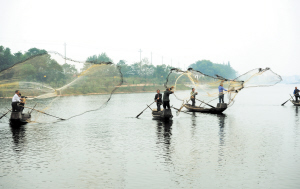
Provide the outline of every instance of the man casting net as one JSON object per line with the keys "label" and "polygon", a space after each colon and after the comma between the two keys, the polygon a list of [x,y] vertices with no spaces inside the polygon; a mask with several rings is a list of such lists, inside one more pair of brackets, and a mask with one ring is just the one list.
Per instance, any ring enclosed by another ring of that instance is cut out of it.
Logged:
{"label": "man casting net", "polygon": [[[82,62],[63,57],[61,54],[54,52],[46,52],[29,57],[24,61],[15,64],[15,65],[0,72],[0,97],[10,99],[10,101],[16,90],[20,91],[26,100],[24,111],[32,111],[32,117],[31,121],[39,122],[44,121],[49,122],[54,121],[58,117],[62,119],[67,119],[92,111],[100,109],[110,100],[111,96],[115,91],[123,82],[122,74],[119,67],[110,62],[86,61]],[[82,95],[92,95],[88,98],[82,98]],[[3,113],[5,107],[1,107]],[[48,115],[54,115],[52,117]]]}
{"label": "man casting net", "polygon": [[[165,84],[166,87],[174,86],[174,94],[176,98],[184,103],[188,103],[195,98],[198,102],[198,107],[208,107],[206,106],[215,107],[217,102],[224,103],[223,95],[228,96],[226,102],[227,106],[231,106],[234,102],[235,97],[241,90],[245,88],[256,87],[263,87],[270,86],[274,85],[278,83],[282,80],[281,76],[275,73],[269,68],[262,69],[260,68],[254,69],[234,79],[228,79],[218,75],[212,76],[206,75],[199,71],[189,68],[186,72],[175,68],[170,71]],[[194,88],[191,93],[186,91],[191,89]]]}

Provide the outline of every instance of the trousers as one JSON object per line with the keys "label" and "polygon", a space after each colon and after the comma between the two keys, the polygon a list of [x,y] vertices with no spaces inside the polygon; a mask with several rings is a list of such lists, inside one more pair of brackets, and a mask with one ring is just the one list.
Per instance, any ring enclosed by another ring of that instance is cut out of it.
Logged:
{"label": "trousers", "polygon": [[[219,94],[219,103],[225,103],[224,102],[224,94]],[[223,102],[221,102],[221,101],[222,101]]]}
{"label": "trousers", "polygon": [[12,102],[12,111],[14,112],[18,112],[19,110],[18,102]]}
{"label": "trousers", "polygon": [[157,103],[156,101],[157,107],[157,111],[161,111],[161,104],[162,104],[159,100]]}
{"label": "trousers", "polygon": [[169,110],[170,109],[170,105],[169,101],[163,101],[163,105],[164,109],[167,109],[167,106]]}
{"label": "trousers", "polygon": [[195,106],[195,98],[193,98],[191,99],[192,103],[192,106]]}

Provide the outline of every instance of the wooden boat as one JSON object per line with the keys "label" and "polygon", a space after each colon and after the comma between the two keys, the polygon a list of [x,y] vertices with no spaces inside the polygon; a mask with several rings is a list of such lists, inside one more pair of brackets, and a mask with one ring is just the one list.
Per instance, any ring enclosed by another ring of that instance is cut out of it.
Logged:
{"label": "wooden boat", "polygon": [[227,109],[227,104],[225,103],[219,103],[218,102],[217,107],[213,108],[207,108],[195,106],[193,106],[190,104],[184,104],[184,107],[190,112],[196,112],[207,113],[216,114],[220,114]]}
{"label": "wooden boat", "polygon": [[167,121],[168,120],[172,119],[173,116],[172,113],[171,109],[164,109],[160,111],[157,111],[157,109],[152,109],[152,113],[153,119],[158,119]]}
{"label": "wooden boat", "polygon": [[26,123],[30,122],[31,118],[31,114],[29,113],[16,112],[12,112],[11,115],[10,120],[10,124],[13,126],[18,126],[28,124]]}
{"label": "wooden boat", "polygon": [[292,103],[296,106],[300,106],[300,101],[296,102],[295,100],[291,100]]}

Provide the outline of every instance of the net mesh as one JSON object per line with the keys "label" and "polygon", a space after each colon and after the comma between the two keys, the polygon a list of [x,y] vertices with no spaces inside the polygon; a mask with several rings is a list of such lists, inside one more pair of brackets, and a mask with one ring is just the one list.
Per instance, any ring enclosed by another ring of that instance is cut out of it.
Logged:
{"label": "net mesh", "polygon": [[[123,79],[120,67],[110,62],[77,61],[67,58],[56,52],[48,52],[32,56],[24,61],[18,63],[11,67],[0,72],[0,98],[6,98],[11,99],[17,89],[22,95],[27,97],[25,107],[37,106],[34,108],[41,111],[32,111],[32,121],[39,122],[43,120],[52,121],[45,113],[54,115],[63,119],[68,119],[92,111],[98,110],[104,107],[110,99],[112,95],[118,87],[122,85]],[[82,98],[82,95],[92,95],[87,98]],[[93,101],[96,103],[89,103]],[[30,112],[32,109],[28,109]]]}
{"label": "net mesh", "polygon": [[[199,105],[202,106],[207,106],[206,102],[207,103],[212,103],[220,97],[218,96],[223,94],[227,96],[228,100],[226,103],[230,106],[234,103],[235,96],[244,88],[257,87],[263,87],[270,86],[274,85],[278,83],[282,80],[281,76],[275,73],[269,68],[262,69],[260,68],[254,69],[240,76],[235,79],[227,79],[223,77],[218,75],[212,76],[207,75],[199,71],[189,68],[186,72],[176,68],[170,70],[170,72],[166,80],[165,87],[169,87],[174,86],[174,94],[177,99],[188,103],[191,97],[191,93],[185,90],[191,90],[191,88],[195,88],[195,92],[199,92],[196,98],[204,102]],[[223,87],[228,90],[222,92],[224,93],[219,93],[218,88],[223,83]]]}

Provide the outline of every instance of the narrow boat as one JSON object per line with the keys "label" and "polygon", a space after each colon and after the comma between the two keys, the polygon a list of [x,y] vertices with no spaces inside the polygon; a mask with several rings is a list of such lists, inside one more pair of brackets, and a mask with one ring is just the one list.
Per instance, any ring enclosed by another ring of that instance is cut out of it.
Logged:
{"label": "narrow boat", "polygon": [[157,109],[152,109],[152,113],[153,119],[158,119],[166,121],[172,119],[173,116],[172,113],[171,109],[164,109],[161,111],[157,111]]}
{"label": "narrow boat", "polygon": [[290,101],[296,106],[300,106],[300,101],[296,102],[298,101],[292,100]]}
{"label": "narrow boat", "polygon": [[10,124],[13,126],[18,126],[28,124],[26,123],[30,122],[31,118],[31,114],[29,113],[16,112],[12,112],[11,115],[10,120]]}
{"label": "narrow boat", "polygon": [[184,104],[184,107],[190,112],[196,112],[207,113],[216,114],[220,114],[227,109],[227,104],[225,103],[219,103],[218,102],[217,107],[213,108],[207,108],[195,106],[193,106],[190,104]]}

